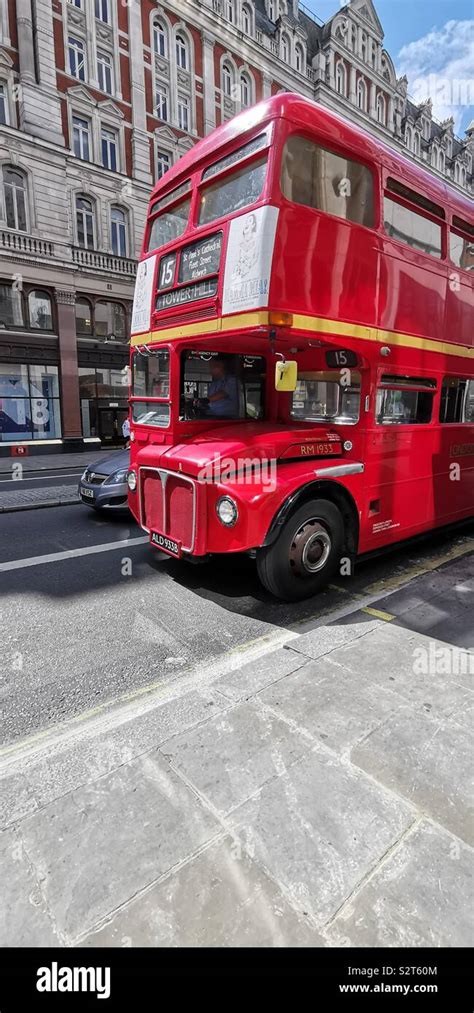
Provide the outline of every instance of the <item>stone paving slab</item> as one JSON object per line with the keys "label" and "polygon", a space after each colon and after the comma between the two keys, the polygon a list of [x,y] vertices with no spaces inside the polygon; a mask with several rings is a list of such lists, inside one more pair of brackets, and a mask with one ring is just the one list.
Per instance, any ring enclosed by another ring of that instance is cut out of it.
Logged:
{"label": "stone paving slab", "polygon": [[24,852],[18,835],[13,829],[0,834],[0,872],[1,894],[0,947],[13,946],[19,947],[28,946],[52,946],[60,943],[46,908],[39,885],[32,871],[27,857]]}
{"label": "stone paving slab", "polygon": [[54,916],[58,930],[67,942],[87,932],[118,907],[191,855],[220,831],[218,823],[162,759],[158,753],[154,752],[58,800],[38,813],[21,821],[19,833],[26,853],[37,878],[42,881],[44,896]]}
{"label": "stone paving slab", "polygon": [[402,796],[467,843],[474,843],[472,816],[472,747],[472,734],[448,719],[435,719],[425,714],[414,713],[407,705],[373,732],[351,752],[351,761],[381,784]]}
{"label": "stone paving slab", "polygon": [[296,725],[301,730],[305,730],[338,752],[346,751],[378,726],[391,714],[403,705],[403,700],[387,688],[376,683],[362,682],[337,669],[326,657],[316,662],[310,662],[296,672],[281,680],[259,694],[258,698],[264,705]]}
{"label": "stone paving slab", "polygon": [[320,747],[316,747],[279,777],[265,784],[257,795],[233,812],[227,821],[247,852],[269,876],[279,883],[299,911],[308,911],[320,928],[335,914],[341,905],[414,821],[413,810],[402,801],[389,794],[360,772]]}
{"label": "stone paving slab", "polygon": [[251,703],[242,703],[230,708],[189,733],[170,740],[160,750],[171,762],[215,808],[223,814],[244,802],[268,780],[279,775],[307,751],[311,746],[311,742],[280,719],[267,714]]}
{"label": "stone paving slab", "polygon": [[267,686],[290,674],[303,665],[306,661],[298,653],[282,648],[247,664],[239,669],[220,677],[216,685],[219,692],[232,701],[237,701],[251,697]]}
{"label": "stone paving slab", "polygon": [[424,820],[410,832],[335,920],[328,934],[330,943],[337,946],[376,947],[471,947],[474,937],[474,894],[472,873],[474,856],[472,851],[452,836]]}
{"label": "stone paving slab", "polygon": [[80,945],[93,946],[238,947],[314,947],[326,945],[324,941],[305,916],[297,914],[275,884],[231,839],[227,838],[216,842],[122,910],[103,929],[88,936]]}
{"label": "stone paving slab", "polygon": [[317,627],[313,630],[302,635],[292,642],[289,649],[302,654],[314,660],[332,652],[337,648],[356,641],[383,626],[383,620],[374,619],[357,612],[357,620],[350,622],[351,616],[341,620],[336,624]]}
{"label": "stone paving slab", "polygon": [[203,690],[190,692],[175,699],[166,700],[141,715],[132,717],[109,730],[104,730],[103,724],[90,724],[86,736],[81,728],[72,733],[68,742],[60,740],[10,766],[7,760],[0,773],[0,829],[31,814],[70,792],[100,778],[140,755],[154,749],[178,732],[182,733],[207,718],[220,708],[225,706],[225,700],[216,693]]}

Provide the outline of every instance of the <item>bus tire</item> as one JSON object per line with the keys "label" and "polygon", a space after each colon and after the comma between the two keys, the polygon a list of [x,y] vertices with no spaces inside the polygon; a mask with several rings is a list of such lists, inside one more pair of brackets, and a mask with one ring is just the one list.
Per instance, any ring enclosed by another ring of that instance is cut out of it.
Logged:
{"label": "bus tire", "polygon": [[257,570],[260,579],[265,588],[278,598],[288,601],[300,600],[311,596],[321,590],[337,569],[343,552],[344,542],[344,522],[338,507],[328,499],[314,499],[306,502],[289,517],[275,542],[257,551]]}

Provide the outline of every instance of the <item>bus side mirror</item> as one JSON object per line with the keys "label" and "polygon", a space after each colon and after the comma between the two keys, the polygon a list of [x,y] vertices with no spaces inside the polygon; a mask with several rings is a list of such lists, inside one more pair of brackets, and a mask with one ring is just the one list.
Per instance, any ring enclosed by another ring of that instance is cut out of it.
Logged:
{"label": "bus side mirror", "polygon": [[297,380],[297,361],[277,361],[275,369],[275,389],[278,391],[289,391],[293,392],[296,390]]}

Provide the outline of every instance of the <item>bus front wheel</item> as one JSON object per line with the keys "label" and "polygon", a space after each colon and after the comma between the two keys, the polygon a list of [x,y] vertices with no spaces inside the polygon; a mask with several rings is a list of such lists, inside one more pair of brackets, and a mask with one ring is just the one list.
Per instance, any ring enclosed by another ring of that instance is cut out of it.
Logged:
{"label": "bus front wheel", "polygon": [[260,579],[265,588],[278,598],[288,601],[304,599],[318,592],[327,582],[337,569],[343,552],[344,538],[344,527],[342,515],[336,505],[328,500],[319,499],[306,502],[290,516],[284,525],[280,534],[274,543],[259,550],[257,554],[257,570]]}

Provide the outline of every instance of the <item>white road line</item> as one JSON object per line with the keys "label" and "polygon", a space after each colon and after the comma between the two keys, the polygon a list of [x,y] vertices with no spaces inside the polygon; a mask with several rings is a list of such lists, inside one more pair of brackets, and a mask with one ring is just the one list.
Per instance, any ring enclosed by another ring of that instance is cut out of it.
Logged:
{"label": "white road line", "polygon": [[14,487],[19,491],[25,482],[38,481],[40,480],[45,481],[52,481],[57,479],[59,484],[61,484],[60,479],[72,477],[79,478],[82,473],[82,472],[66,473],[62,473],[54,475],[44,475],[28,477],[25,476],[21,479],[14,479],[10,478],[6,479],[0,479],[0,484],[7,484]]}
{"label": "white road line", "polygon": [[149,541],[149,537],[146,535],[140,537],[125,539],[110,543],[105,543],[68,550],[60,552],[0,563],[0,572],[4,572],[63,560],[88,555],[109,551],[145,543]]}

